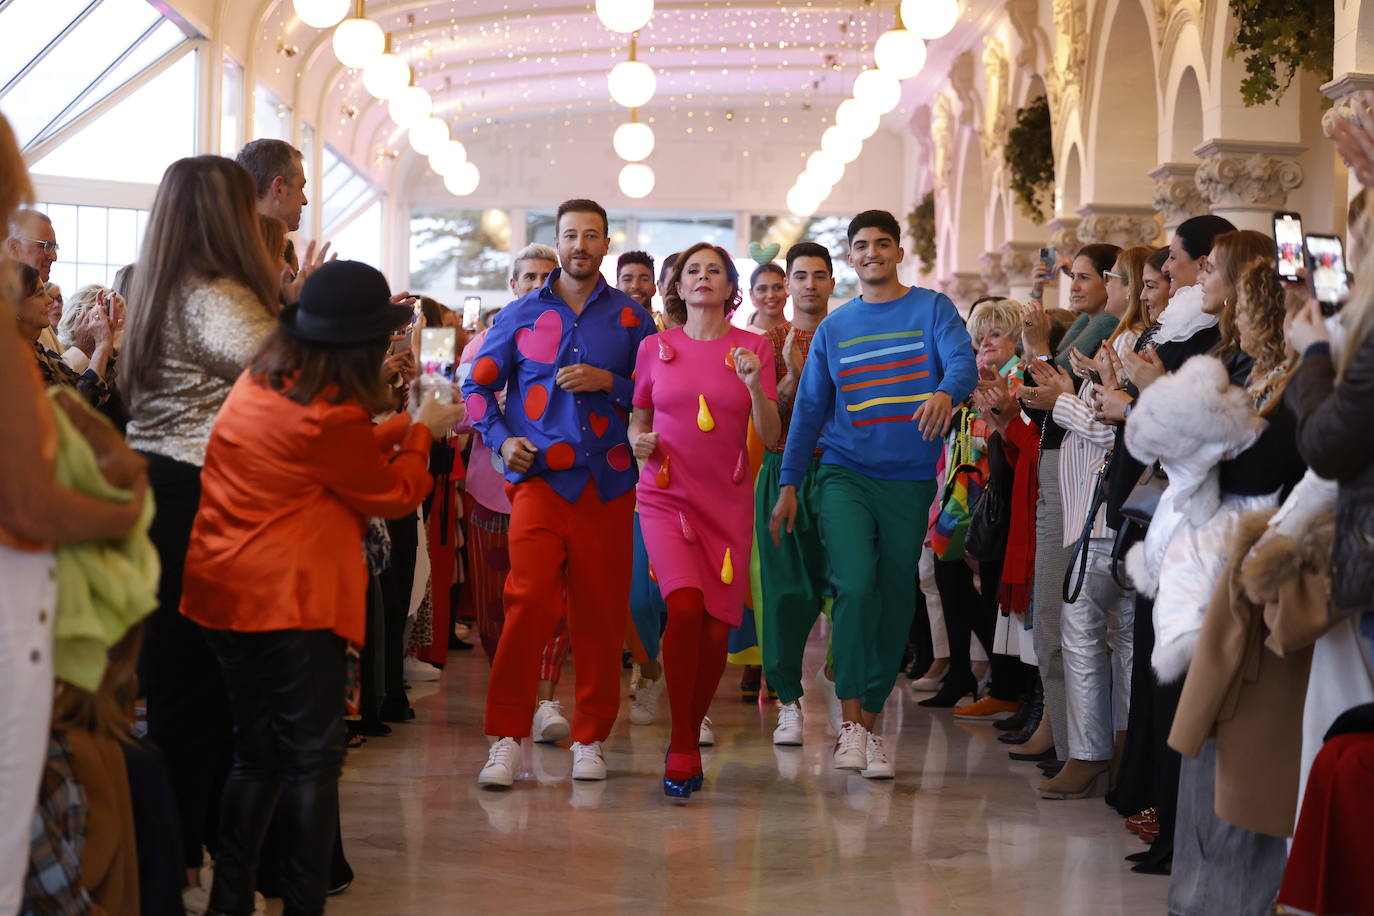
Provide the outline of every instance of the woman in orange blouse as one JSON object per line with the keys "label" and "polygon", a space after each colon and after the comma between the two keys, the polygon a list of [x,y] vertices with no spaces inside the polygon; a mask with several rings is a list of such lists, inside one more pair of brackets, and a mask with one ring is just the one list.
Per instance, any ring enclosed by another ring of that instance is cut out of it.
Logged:
{"label": "woman in orange blouse", "polygon": [[223,671],[235,720],[234,763],[223,794],[211,910],[224,914],[253,913],[254,878],[261,840],[274,813],[290,835],[283,843],[286,913],[317,913],[323,910],[338,802],[337,784],[343,755],[344,641],[363,641],[367,572],[361,544],[368,516],[394,517],[414,511],[431,488],[427,454],[433,437],[446,434],[464,415],[462,406],[431,400],[376,427],[370,418],[389,404],[380,373],[391,332],[411,319],[410,307],[390,304],[386,281],[373,267],[341,260],[321,266],[305,283],[299,305],[282,310],[279,326],[238,379],[214,423],[202,475],[202,495],[186,560],[181,613],[201,625]]}

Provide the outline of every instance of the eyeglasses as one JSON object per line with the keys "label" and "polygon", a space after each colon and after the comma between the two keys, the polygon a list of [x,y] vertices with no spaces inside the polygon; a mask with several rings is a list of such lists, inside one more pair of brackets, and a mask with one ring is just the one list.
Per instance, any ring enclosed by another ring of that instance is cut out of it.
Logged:
{"label": "eyeglasses", "polygon": [[43,250],[45,254],[56,255],[59,249],[59,244],[55,241],[46,241],[25,237],[16,237],[23,241],[27,241],[36,244]]}
{"label": "eyeglasses", "polygon": [[1127,282],[1127,277],[1112,270],[1107,270],[1103,272],[1103,277],[1110,277],[1116,279],[1121,282]]}

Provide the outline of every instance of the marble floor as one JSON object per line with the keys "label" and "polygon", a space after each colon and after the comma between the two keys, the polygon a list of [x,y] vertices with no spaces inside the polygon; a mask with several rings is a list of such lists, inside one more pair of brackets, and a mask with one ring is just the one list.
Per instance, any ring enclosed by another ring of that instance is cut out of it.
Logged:
{"label": "marble floor", "polygon": [[[881,722],[899,771],[895,782],[875,782],[831,768],[831,740],[820,699],[804,698],[806,746],[775,749],[770,738],[776,714],[772,707],[744,705],[738,699],[739,668],[728,668],[711,711],[718,743],[704,752],[707,789],[682,804],[660,794],[668,702],[654,726],[631,726],[623,715],[605,749],[611,777],[603,783],[573,783],[568,749],[524,743],[524,771],[511,791],[480,790],[475,780],[488,748],[479,726],[487,669],[480,652],[454,653],[440,683],[417,685],[411,693],[418,717],[349,754],[341,792],[345,849],[357,876],[350,890],[330,901],[329,913],[377,916],[447,913],[654,913],[1153,914],[1165,912],[1166,878],[1131,874],[1122,857],[1143,847],[1102,800],[1040,801],[1031,789],[1040,775],[1033,765],[1011,763],[990,726],[958,723],[948,710],[922,710],[902,677]],[[814,639],[807,671],[821,664],[823,647]],[[571,705],[571,670],[559,696]]]}

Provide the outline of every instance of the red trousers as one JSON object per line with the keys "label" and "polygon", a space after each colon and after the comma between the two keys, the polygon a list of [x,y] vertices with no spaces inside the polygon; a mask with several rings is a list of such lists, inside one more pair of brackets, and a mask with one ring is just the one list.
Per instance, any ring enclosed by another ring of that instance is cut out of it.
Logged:
{"label": "red trousers", "polygon": [[572,740],[583,743],[605,740],[610,734],[620,706],[621,654],[626,632],[632,561],[633,490],[605,504],[598,496],[594,482],[588,482],[575,504],[567,502],[539,477],[507,488],[512,504],[509,537],[511,568],[505,587],[505,622],[491,670],[483,731],[490,736],[522,738],[530,734],[543,651],[564,613],[566,592],[568,632],[576,653],[576,704],[572,725]]}

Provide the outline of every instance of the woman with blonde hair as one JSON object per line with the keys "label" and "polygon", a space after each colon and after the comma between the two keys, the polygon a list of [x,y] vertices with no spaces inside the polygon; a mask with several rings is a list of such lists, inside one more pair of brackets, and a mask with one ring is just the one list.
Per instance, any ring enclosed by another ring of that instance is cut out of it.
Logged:
{"label": "woman with blonde hair", "polygon": [[[142,513],[146,479],[140,474],[134,485],[134,498],[126,503],[104,502],[56,483],[57,432],[51,404],[40,386],[30,344],[21,340],[15,322],[11,271],[0,269],[0,386],[8,395],[0,401],[0,426],[6,433],[6,446],[0,449],[0,609],[0,666],[5,702],[0,705],[0,912],[16,912],[21,904],[33,816],[48,742],[53,684],[53,614],[56,598],[54,546],[121,537],[133,528]],[[9,122],[0,115],[0,225],[8,225],[17,207],[33,200],[32,188]]]}
{"label": "woman with blonde hair", "polygon": [[233,160],[215,156],[180,159],[166,170],[153,205],[129,297],[120,380],[132,416],[126,433],[130,445],[146,455],[157,509],[150,533],[163,565],[158,607],[148,621],[140,673],[147,698],[148,738],[163,751],[177,800],[188,886],[198,887],[204,846],[215,846],[208,826],[230,758],[233,722],[218,664],[199,628],[178,613],[185,556],[201,495],[201,470],[213,423],[235,380],[276,326],[280,268],[264,244],[253,178]]}

